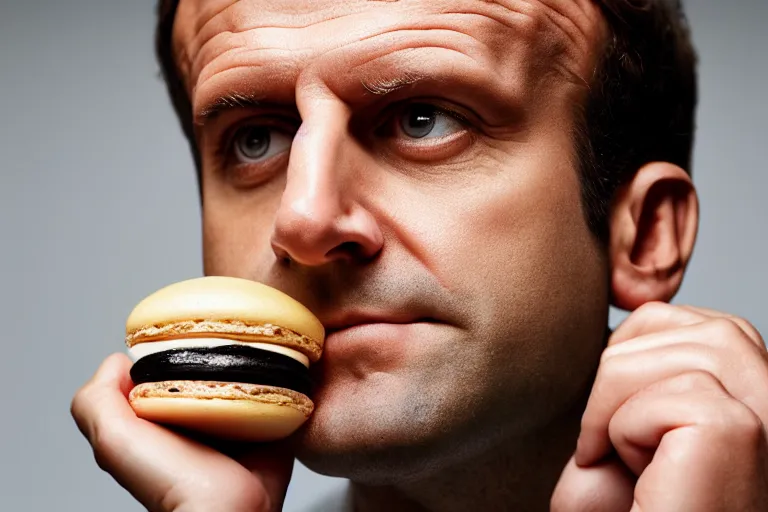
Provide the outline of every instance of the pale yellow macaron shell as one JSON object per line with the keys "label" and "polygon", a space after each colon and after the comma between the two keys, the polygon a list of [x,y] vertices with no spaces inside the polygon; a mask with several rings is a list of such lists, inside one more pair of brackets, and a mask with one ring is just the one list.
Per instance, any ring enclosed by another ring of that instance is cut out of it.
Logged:
{"label": "pale yellow macaron shell", "polygon": [[323,345],[325,334],[323,325],[309,309],[285,293],[260,283],[244,279],[229,277],[210,276],[178,282],[163,288],[144,299],[133,310],[126,321],[126,335],[130,336],[143,329],[187,321],[240,322],[249,325],[268,324],[289,329],[310,339],[317,348],[309,354],[312,360],[316,360]]}
{"label": "pale yellow macaron shell", "polygon": [[223,439],[257,442],[269,442],[287,437],[297,430],[312,414],[313,402],[304,395],[287,389],[256,385],[219,382],[168,381],[137,385],[129,395],[130,403],[137,416],[149,421],[184,428]]}

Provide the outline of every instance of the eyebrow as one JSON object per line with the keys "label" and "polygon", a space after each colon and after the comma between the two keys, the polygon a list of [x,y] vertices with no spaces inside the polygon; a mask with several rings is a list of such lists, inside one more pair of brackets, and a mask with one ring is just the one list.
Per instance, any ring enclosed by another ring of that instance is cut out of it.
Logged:
{"label": "eyebrow", "polygon": [[[269,104],[247,94],[235,93],[230,93],[219,97],[204,107],[194,116],[196,124],[201,125],[216,118],[229,111],[240,109],[259,108]],[[426,77],[412,73],[405,73],[399,76],[392,78],[360,79],[360,84],[368,93],[378,96],[384,96],[416,83],[426,80]]]}
{"label": "eyebrow", "polygon": [[403,73],[403,75],[388,79],[375,79],[366,81],[364,78],[360,80],[362,86],[370,93],[379,96],[383,96],[391,93],[410,85],[416,84],[417,82],[424,81],[426,77],[411,73]]}
{"label": "eyebrow", "polygon": [[231,93],[218,98],[200,110],[195,116],[195,120],[196,124],[202,124],[206,121],[212,120],[228,111],[237,109],[256,108],[265,104],[254,97],[237,93]]}

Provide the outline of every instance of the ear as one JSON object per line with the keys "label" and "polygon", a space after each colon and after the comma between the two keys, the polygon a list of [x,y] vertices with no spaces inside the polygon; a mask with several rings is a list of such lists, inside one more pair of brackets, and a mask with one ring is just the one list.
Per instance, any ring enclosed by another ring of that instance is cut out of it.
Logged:
{"label": "ear", "polygon": [[633,179],[619,190],[612,206],[610,221],[610,248],[612,291],[613,303],[616,307],[631,311],[650,301],[669,302],[679,290],[686,268],[692,254],[698,228],[698,198],[690,176],[678,166],[664,162],[655,162],[643,166],[635,175]]}

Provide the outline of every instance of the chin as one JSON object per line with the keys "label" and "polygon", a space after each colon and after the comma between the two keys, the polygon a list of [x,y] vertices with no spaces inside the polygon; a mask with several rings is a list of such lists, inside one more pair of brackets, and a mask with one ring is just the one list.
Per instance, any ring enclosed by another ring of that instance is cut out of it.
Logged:
{"label": "chin", "polygon": [[467,404],[466,400],[456,400],[449,396],[450,387],[434,386],[434,391],[427,382],[420,383],[413,376],[384,373],[373,373],[354,379],[341,378],[325,382],[316,395],[316,408],[311,418],[295,437],[297,458],[310,469],[323,475],[347,478],[359,483],[374,485],[389,485],[422,479],[445,467],[456,463],[483,449],[483,442],[489,439],[481,433],[489,421],[482,422]]}

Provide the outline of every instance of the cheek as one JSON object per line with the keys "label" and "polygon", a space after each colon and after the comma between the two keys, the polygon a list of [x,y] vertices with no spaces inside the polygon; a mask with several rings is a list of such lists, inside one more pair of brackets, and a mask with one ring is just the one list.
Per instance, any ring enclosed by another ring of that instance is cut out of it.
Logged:
{"label": "cheek", "polygon": [[487,199],[487,208],[479,212],[473,223],[479,227],[472,232],[474,236],[485,241],[485,248],[479,262],[487,272],[487,278],[494,279],[497,289],[511,285],[528,297],[530,302],[537,303],[538,297],[531,297],[531,293],[557,293],[558,289],[569,284],[570,279],[577,267],[583,268],[590,263],[589,257],[593,245],[581,208],[579,182],[570,166],[551,163],[544,166],[533,166],[519,178],[498,189],[497,193]]}
{"label": "cheek", "polygon": [[510,295],[515,289],[532,292],[538,289],[546,289],[572,275],[584,276],[585,264],[598,261],[599,253],[587,227],[581,204],[579,178],[567,158],[558,159],[555,150],[530,151],[554,155],[545,161],[533,158],[486,157],[473,163],[473,172],[462,171],[466,178],[443,187],[435,186],[419,191],[399,191],[399,198],[392,197],[388,203],[401,205],[397,221],[409,234],[421,252],[429,255],[431,269],[447,287],[480,298],[487,297],[492,302]]}
{"label": "cheek", "polygon": [[203,180],[202,226],[204,270],[206,275],[225,275],[255,279],[266,271],[266,267],[275,260],[270,243],[273,222],[278,208],[283,186],[282,180],[277,180],[261,189],[251,190],[237,190],[225,184],[209,178]]}
{"label": "cheek", "polygon": [[[591,345],[600,340],[607,321],[607,269],[604,255],[588,228],[582,208],[579,178],[567,157],[558,158],[554,148],[531,153],[554,155],[546,160],[517,158],[511,162],[494,161],[486,164],[504,168],[504,173],[475,173],[472,181],[432,202],[414,218],[422,230],[418,235],[425,245],[424,252],[432,254],[436,273],[444,285],[466,297],[464,317],[472,319],[475,339],[485,340],[474,355],[482,367],[514,367],[521,377],[550,375],[570,359],[577,361],[579,375],[586,371],[594,355]],[[505,380],[509,372],[497,372]]]}
{"label": "cheek", "polygon": [[473,217],[465,219],[476,228],[464,227],[461,231],[470,238],[467,246],[484,248],[459,255],[460,265],[455,269],[481,269],[479,281],[475,283],[474,292],[480,293],[483,306],[478,312],[486,323],[500,323],[498,319],[506,319],[507,329],[534,331],[538,325],[542,335],[552,335],[551,329],[573,329],[572,319],[580,315],[601,311],[602,305],[594,307],[599,301],[583,299],[603,295],[608,288],[601,277],[606,274],[603,256],[587,225],[582,208],[579,178],[569,161],[564,158],[560,161],[555,159],[545,162],[524,162],[514,178],[498,186],[495,191],[489,191]]}

